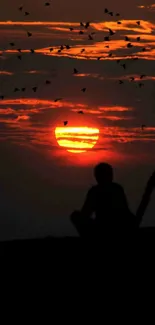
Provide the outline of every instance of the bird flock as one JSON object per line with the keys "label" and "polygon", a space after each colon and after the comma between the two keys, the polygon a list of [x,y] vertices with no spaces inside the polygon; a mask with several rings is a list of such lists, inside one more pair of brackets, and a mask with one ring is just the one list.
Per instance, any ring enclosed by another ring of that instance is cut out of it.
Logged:
{"label": "bird flock", "polygon": [[[89,29],[91,25],[90,21],[86,22],[80,22],[79,25],[80,28],[79,35],[84,35],[86,30],[87,32],[88,30],[88,38],[89,42],[94,40],[95,32],[93,32],[89,33]],[[119,19],[117,22],[118,25],[121,25],[122,23],[120,19],[120,13],[116,12],[110,11],[106,8],[104,10],[104,14],[113,17],[118,17]],[[10,42],[9,45],[12,49],[14,49],[18,52],[17,57],[17,59],[21,61],[22,59],[22,51],[20,48],[16,48],[16,46],[15,42]],[[113,30],[109,28],[108,31],[109,32],[107,36],[104,36],[104,41],[110,43],[111,38],[116,34]],[[30,16],[30,12],[25,10],[25,9],[24,5],[22,5],[17,9],[26,17]],[[57,53],[62,53],[64,49],[70,50],[71,46],[68,44],[64,45],[61,45]],[[130,38],[127,36],[125,36],[125,41],[127,42],[126,46],[128,49],[133,48],[133,44],[131,42]],[[146,76],[145,74],[141,74],[139,78],[141,80],[138,84],[139,88],[141,88],[145,85],[142,81]],[[122,60],[119,59],[115,61],[126,71],[127,65],[126,63],[121,63]],[[26,87],[20,87],[22,88],[15,87],[14,89],[14,93],[19,92],[24,92],[26,91]],[[29,31],[25,30],[26,33],[28,38],[31,38],[33,34]],[[48,1],[49,2],[44,2],[44,6],[47,7],[51,6],[52,2]],[[75,67],[73,70],[73,75],[78,75],[79,71]],[[38,85],[31,88],[33,92],[36,93],[38,89]],[[30,53],[34,55],[36,53],[35,49],[30,49]],[[46,85],[50,85],[51,81],[50,80],[46,80],[44,84]],[[81,87],[81,92],[85,93],[87,89],[86,87],[82,88]],[[61,100],[63,100],[63,98],[59,97],[60,98],[55,98],[54,101],[57,102]],[[141,41],[141,37],[139,35],[136,39],[137,43]],[[133,82],[135,81],[135,77],[129,77],[130,81]],[[123,85],[124,84],[124,80],[119,80],[119,85]],[[0,94],[0,98],[2,101],[5,97],[4,94]],[[113,57],[113,56],[112,52],[108,53],[107,57]],[[49,47],[49,52],[51,52],[55,49],[53,47]],[[140,26],[141,22],[137,20],[136,25]],[[68,27],[71,32],[75,29],[73,27]],[[138,60],[138,57],[133,56],[132,60]],[[83,111],[79,109],[78,114],[83,114]],[[82,50],[81,48],[81,53],[85,53],[85,48],[83,48]],[[105,44],[105,48],[110,48],[110,45]],[[146,126],[143,124],[141,127],[143,131]],[[95,59],[100,60],[104,57],[101,56]],[[68,121],[63,122],[65,126],[68,124]],[[143,51],[147,50],[144,48],[142,48],[142,52]]]}

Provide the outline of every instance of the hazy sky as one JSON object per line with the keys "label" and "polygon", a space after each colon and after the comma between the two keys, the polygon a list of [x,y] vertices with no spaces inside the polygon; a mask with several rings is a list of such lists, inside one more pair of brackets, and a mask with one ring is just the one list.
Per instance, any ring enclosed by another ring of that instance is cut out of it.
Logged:
{"label": "hazy sky", "polygon": [[[1,0],[0,21],[0,96],[4,96],[0,101],[0,133],[1,165],[0,171],[2,192],[2,215],[0,223],[0,239],[16,237],[26,237],[51,234],[63,235],[75,233],[67,215],[74,209],[80,207],[85,196],[87,189],[93,182],[92,170],[95,164],[101,161],[106,161],[112,164],[116,172],[116,180],[122,183],[128,196],[130,205],[135,211],[147,179],[154,168],[155,152],[155,75],[154,71],[155,43],[155,3],[151,1],[122,1],[110,0],[106,3],[101,0],[91,1],[52,0],[49,7],[44,6],[45,1],[39,0],[23,1],[23,9],[17,9],[22,5],[20,1]],[[56,127],[63,126],[63,120],[68,120],[68,126],[91,126],[99,129],[100,133],[99,140],[93,150],[81,154],[69,153],[63,148],[58,146],[54,133]],[[145,224],[154,225],[152,202],[145,216]],[[110,28],[114,33],[109,42],[104,39],[109,33]],[[80,22],[86,23],[88,20],[91,26],[87,29],[80,26]],[[113,12],[113,16],[103,13],[106,7]],[[84,115],[77,114],[82,108]],[[73,74],[75,68],[79,70],[77,74]],[[55,102],[56,98],[64,98],[60,101]],[[32,87],[37,87],[37,92],[33,91]],[[30,49],[34,49],[35,53],[31,54]],[[133,47],[127,47],[130,41]],[[46,86],[46,80],[52,83]],[[66,49],[65,45],[69,45],[70,49]],[[147,126],[142,130],[141,125]],[[64,46],[60,53],[60,46]],[[85,93],[80,90],[86,88]],[[30,14],[25,16],[25,11]],[[83,30],[83,34],[78,33]],[[25,87],[25,91],[20,90]]]}

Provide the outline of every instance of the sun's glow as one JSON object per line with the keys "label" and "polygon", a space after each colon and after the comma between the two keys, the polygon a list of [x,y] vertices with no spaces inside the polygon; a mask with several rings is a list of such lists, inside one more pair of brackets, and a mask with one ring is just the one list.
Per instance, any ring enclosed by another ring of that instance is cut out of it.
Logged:
{"label": "sun's glow", "polygon": [[80,153],[85,152],[93,148],[97,142],[99,138],[99,129],[95,128],[87,127],[56,127],[55,131],[55,135],[57,142],[58,143],[60,147],[64,147],[68,152],[76,153]]}

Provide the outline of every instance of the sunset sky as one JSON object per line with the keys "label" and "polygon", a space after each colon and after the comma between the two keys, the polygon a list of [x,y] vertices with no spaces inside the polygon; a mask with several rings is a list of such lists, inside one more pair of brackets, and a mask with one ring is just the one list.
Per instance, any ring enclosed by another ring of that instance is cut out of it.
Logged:
{"label": "sunset sky", "polygon": [[[50,235],[69,235],[77,234],[67,218],[73,209],[81,207],[87,190],[94,182],[92,172],[94,165],[101,161],[105,161],[112,164],[116,173],[116,180],[124,186],[131,209],[135,212],[147,180],[149,176],[155,168],[155,34],[155,2],[143,0],[131,0],[127,2],[121,0],[97,1],[87,0],[52,0],[47,8],[44,0],[26,0],[22,3],[18,0],[1,0],[0,23],[0,134],[1,166],[0,170],[1,184],[2,215],[0,220],[0,239],[18,238]],[[64,127],[63,121],[68,121],[68,127],[89,127],[99,130],[99,137],[88,139],[88,134],[84,134],[86,144],[95,140],[91,150],[79,153],[67,151],[64,147],[59,145],[55,137],[55,129]],[[144,219],[144,225],[155,225],[155,219],[152,212],[155,207],[152,201]],[[80,22],[91,22],[88,28],[80,26]],[[114,13],[112,16],[104,12],[105,8]],[[109,35],[109,30],[113,31],[114,35]],[[109,36],[109,41],[105,40],[105,36]],[[74,74],[74,68],[79,72]],[[84,114],[78,114],[81,109]],[[51,84],[46,84],[47,79]],[[86,88],[85,92],[80,90]],[[22,5],[23,9],[19,10]]]}

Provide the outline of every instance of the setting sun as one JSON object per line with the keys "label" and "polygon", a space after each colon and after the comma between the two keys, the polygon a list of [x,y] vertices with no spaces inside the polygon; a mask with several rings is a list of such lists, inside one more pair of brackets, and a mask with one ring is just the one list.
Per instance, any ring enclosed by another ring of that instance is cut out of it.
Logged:
{"label": "setting sun", "polygon": [[55,132],[56,139],[59,146],[63,147],[69,152],[76,153],[80,153],[85,152],[93,148],[97,142],[99,138],[99,129],[95,128],[85,127],[56,127]]}

